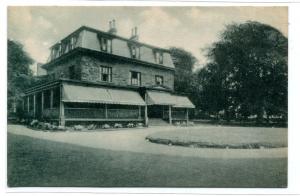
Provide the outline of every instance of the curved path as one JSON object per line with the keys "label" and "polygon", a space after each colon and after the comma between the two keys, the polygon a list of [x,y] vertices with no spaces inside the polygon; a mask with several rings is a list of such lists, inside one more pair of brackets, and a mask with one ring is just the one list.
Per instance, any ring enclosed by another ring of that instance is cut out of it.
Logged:
{"label": "curved path", "polygon": [[[186,156],[210,158],[283,158],[287,157],[287,148],[259,149],[228,149],[196,148],[191,148],[176,146],[169,146],[151,143],[146,141],[145,137],[150,134],[159,131],[170,131],[182,129],[193,129],[194,127],[158,127],[127,129],[108,130],[80,132],[79,131],[55,132],[46,132],[33,130],[21,125],[8,125],[8,133],[53,141],[66,143],[89,147],[121,151],[126,151],[142,153],[163,154],[177,156]],[[206,128],[217,128],[212,126],[206,126]],[[199,129],[199,125],[195,128]]]}

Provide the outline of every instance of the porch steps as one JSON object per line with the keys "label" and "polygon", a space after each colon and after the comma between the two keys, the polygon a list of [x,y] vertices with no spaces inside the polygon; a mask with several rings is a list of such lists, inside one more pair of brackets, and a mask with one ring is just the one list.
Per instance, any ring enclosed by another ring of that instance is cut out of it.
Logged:
{"label": "porch steps", "polygon": [[166,121],[160,118],[149,118],[149,122],[148,120],[149,126],[173,126],[171,125]]}

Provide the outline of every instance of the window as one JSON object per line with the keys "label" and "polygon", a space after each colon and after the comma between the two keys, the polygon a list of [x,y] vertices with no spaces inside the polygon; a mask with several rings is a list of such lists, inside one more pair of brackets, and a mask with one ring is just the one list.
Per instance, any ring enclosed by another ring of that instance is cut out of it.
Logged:
{"label": "window", "polygon": [[70,66],[69,69],[69,79],[75,79],[75,66]]}
{"label": "window", "polygon": [[51,97],[50,99],[51,95],[50,90],[45,90],[44,93],[44,109],[46,109],[50,108],[50,101]]}
{"label": "window", "polygon": [[130,72],[131,74],[131,85],[134,85],[141,86],[141,73],[139,72],[132,71]]}
{"label": "window", "polygon": [[60,89],[61,88],[57,87],[53,89],[53,108],[58,108],[60,104]]}
{"label": "window", "polygon": [[155,59],[156,63],[163,64],[163,52],[157,51],[155,53]]}
{"label": "window", "polygon": [[108,82],[112,82],[112,69],[111,67],[101,66],[101,81]]}
{"label": "window", "polygon": [[111,53],[112,51],[112,40],[105,37],[101,36],[98,35],[98,37],[100,44],[100,49],[101,51]]}
{"label": "window", "polygon": [[136,59],[140,59],[140,48],[136,46],[132,45],[134,46],[131,46],[131,57]]}
{"label": "window", "polygon": [[78,36],[79,35],[76,35],[71,38],[70,49],[71,50],[75,48],[77,44]]}
{"label": "window", "polygon": [[55,59],[59,57],[61,52],[60,51],[60,45],[57,45],[52,48],[51,60]]}
{"label": "window", "polygon": [[35,96],[31,95],[29,97],[29,111],[33,111],[34,109],[34,97]]}
{"label": "window", "polygon": [[155,76],[155,81],[156,85],[163,85],[163,76],[157,76],[159,75]]}

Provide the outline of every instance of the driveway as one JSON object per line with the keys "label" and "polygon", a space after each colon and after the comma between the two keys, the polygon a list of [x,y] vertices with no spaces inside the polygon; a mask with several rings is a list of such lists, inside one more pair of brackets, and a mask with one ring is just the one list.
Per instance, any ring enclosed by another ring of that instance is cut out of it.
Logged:
{"label": "driveway", "polygon": [[[21,125],[8,125],[8,132],[13,134],[27,136],[35,138],[78,145],[81,146],[110,150],[157,154],[162,154],[174,156],[182,156],[212,158],[287,158],[287,148],[259,149],[233,149],[191,148],[176,146],[169,146],[151,143],[145,140],[145,137],[150,134],[160,131],[171,131],[183,129],[196,129],[193,127],[158,127],[127,129],[109,130],[105,131],[77,132],[73,131],[67,132],[46,132],[33,130]],[[210,127],[215,129],[216,127],[208,126]]]}

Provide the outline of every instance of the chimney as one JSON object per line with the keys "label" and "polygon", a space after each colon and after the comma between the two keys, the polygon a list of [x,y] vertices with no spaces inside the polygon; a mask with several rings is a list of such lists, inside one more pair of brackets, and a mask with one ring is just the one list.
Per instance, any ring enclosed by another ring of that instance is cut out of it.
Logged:
{"label": "chimney", "polygon": [[139,38],[137,30],[137,27],[133,27],[135,28],[132,28],[131,32],[131,36],[130,39],[136,41],[138,41]]}
{"label": "chimney", "polygon": [[115,34],[117,34],[116,23],[115,19],[111,20],[113,21],[109,21],[109,28],[108,33]]}

